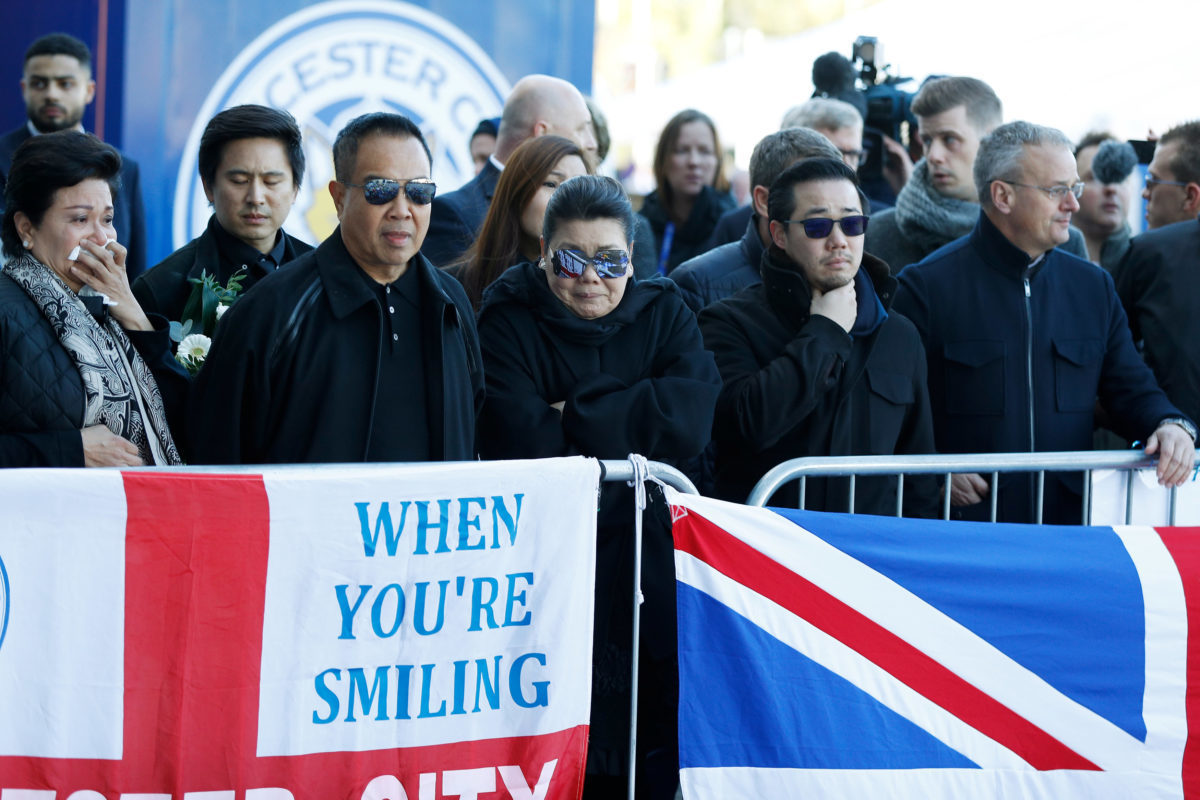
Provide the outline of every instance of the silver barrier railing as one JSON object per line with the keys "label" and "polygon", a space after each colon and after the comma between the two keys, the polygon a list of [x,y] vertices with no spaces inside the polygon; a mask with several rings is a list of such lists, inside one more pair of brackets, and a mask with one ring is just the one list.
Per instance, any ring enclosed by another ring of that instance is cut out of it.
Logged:
{"label": "silver barrier railing", "polygon": [[[273,464],[262,465],[193,466],[189,465],[174,466],[114,467],[109,469],[123,472],[136,471],[165,471],[204,474],[233,474],[246,473],[257,474],[266,469],[274,471],[311,470],[314,464]],[[689,494],[699,494],[698,490],[686,475],[670,465],[654,461],[647,461],[648,475],[682,492]],[[602,482],[632,481],[634,477],[634,466],[630,460],[599,460]],[[357,469],[387,469],[397,465],[392,463],[378,463],[329,465],[321,466],[351,466]]]}
{"label": "silver barrier railing", "polygon": [[[1084,472],[1082,504],[1084,525],[1091,522],[1091,478],[1094,470],[1113,469],[1126,470],[1126,524],[1132,522],[1134,470],[1153,466],[1158,460],[1139,451],[1084,451],[1072,452],[943,455],[855,456],[802,458],[786,461],[769,470],[754,487],[747,501],[748,506],[762,506],[783,485],[794,480],[800,480],[800,508],[804,507],[807,477],[849,477],[848,507],[853,514],[856,476],[897,476],[896,516],[902,516],[905,475],[941,475],[947,486],[955,473],[991,473],[990,522],[997,519],[999,473],[1023,472],[1036,474],[1036,523],[1042,523],[1045,472]],[[1169,524],[1175,525],[1177,491],[1171,487],[1169,497]],[[942,491],[942,519],[950,519],[950,492]]]}

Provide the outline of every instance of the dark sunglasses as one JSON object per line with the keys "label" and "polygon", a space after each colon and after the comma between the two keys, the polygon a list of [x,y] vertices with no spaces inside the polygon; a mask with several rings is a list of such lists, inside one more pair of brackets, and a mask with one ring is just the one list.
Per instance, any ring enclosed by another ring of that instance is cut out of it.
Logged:
{"label": "dark sunglasses", "polygon": [[384,205],[394,200],[398,195],[402,187],[407,198],[413,203],[419,205],[428,205],[434,198],[436,191],[436,183],[430,179],[411,179],[403,182],[389,179],[372,179],[361,185],[343,182],[345,186],[362,189],[367,203],[374,205]]}
{"label": "dark sunglasses", "polygon": [[595,268],[597,274],[603,278],[619,278],[626,274],[630,265],[628,253],[624,250],[600,250],[590,259],[583,252],[575,250],[555,250],[552,255],[552,263],[555,274],[560,277],[578,278],[583,275],[589,263]]}
{"label": "dark sunglasses", "polygon": [[864,215],[852,215],[836,220],[828,218],[812,218],[800,220],[777,220],[784,224],[801,224],[808,239],[822,239],[828,237],[831,233],[836,222],[844,234],[849,237],[855,237],[863,235],[867,229],[868,217]]}

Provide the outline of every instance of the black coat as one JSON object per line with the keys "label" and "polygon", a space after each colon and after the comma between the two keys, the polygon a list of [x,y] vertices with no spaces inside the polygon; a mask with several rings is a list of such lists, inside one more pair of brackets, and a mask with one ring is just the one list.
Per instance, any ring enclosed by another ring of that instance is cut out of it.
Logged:
{"label": "black coat", "polygon": [[457,190],[435,196],[432,204],[429,227],[421,251],[436,267],[447,267],[459,261],[477,237],[488,210],[499,179],[500,172],[489,158],[481,172]]}
{"label": "black coat", "polygon": [[763,256],[764,248],[758,229],[756,217],[751,216],[746,223],[740,240],[720,245],[680,265],[669,277],[675,281],[688,304],[697,313],[707,305],[730,296],[749,286],[760,282],[759,266]]}
{"label": "black coat", "polygon": [[[697,198],[688,219],[681,225],[675,227],[666,264],[666,273],[672,272],[676,266],[706,251],[708,239],[721,216],[733,207],[733,201],[728,194],[722,193],[710,186],[705,186]],[[667,209],[662,205],[657,190],[647,195],[639,212],[649,223],[654,234],[656,265],[660,260],[666,228],[671,219]]]}
{"label": "black coat", "polygon": [[[714,352],[724,381],[713,432],[717,448],[717,496],[743,503],[764,472],[784,461],[797,457],[933,453],[934,448],[923,350],[916,329],[906,318],[892,311],[869,333],[852,336],[826,316],[810,315],[811,293],[806,278],[774,247],[763,253],[762,282],[703,309],[699,319],[706,346]],[[895,514],[895,478],[860,479],[857,483],[855,510],[860,513]],[[809,480],[804,505],[813,510],[847,511],[847,484],[840,480]],[[905,515],[931,516],[936,512],[935,484],[929,479],[906,481]],[[889,306],[896,286],[884,263],[865,253],[859,275],[870,281],[884,311]],[[859,282],[860,320],[871,311],[863,306],[868,298]]]}
{"label": "black coat", "polygon": [[[79,369],[36,304],[22,288],[6,274],[0,273],[0,467],[84,467],[81,432],[84,422],[85,396]],[[161,393],[171,429],[179,432],[188,392],[189,376],[173,357],[165,317],[150,315],[155,331],[125,331],[129,339],[150,368]]]}
{"label": "black coat", "polygon": [[1125,259],[1119,269],[1117,289],[1127,314],[1134,341],[1144,340],[1143,354],[1160,385],[1172,402],[1193,420],[1200,419],[1200,220],[1188,220],[1146,232],[1134,238]]}
{"label": "black coat", "polygon": [[[127,248],[126,270],[130,281],[145,271],[149,257],[145,226],[144,206],[140,189],[140,172],[138,162],[121,152],[122,162],[119,177],[120,186],[114,198],[114,215],[113,224],[116,231],[118,242]],[[27,125],[23,125],[0,138],[0,217],[5,207],[4,192],[14,153],[23,142],[32,137]]]}
{"label": "black coat", "polygon": [[[382,312],[343,243],[339,227],[323,244],[263,279],[222,317],[208,360],[195,381],[189,431],[197,463],[229,464],[362,462],[367,457],[374,409],[388,398],[377,397]],[[483,397],[483,375],[471,307],[460,285],[418,254],[408,267],[417,269],[421,288],[429,435],[435,461],[473,459],[475,418]],[[361,370],[364,352],[373,355],[374,369]]]}
{"label": "black coat", "polygon": [[[901,272],[894,306],[914,322],[924,341],[937,448],[942,453],[988,453],[1078,451],[1091,449],[1096,398],[1110,414],[1116,432],[1129,440],[1147,438],[1165,417],[1182,416],[1160,389],[1135,350],[1126,317],[1107,271],[1055,247],[1036,265],[982,213],[973,232]],[[1077,525],[1082,518],[1082,485],[1079,473],[1054,472],[1046,476],[1044,521]],[[998,510],[1000,521],[1029,522],[1035,518],[1033,486],[1029,477],[1014,472],[1001,477]],[[985,502],[963,509],[963,516],[986,519],[991,505]]]}
{"label": "black coat", "polygon": [[[480,449],[486,458],[521,458],[580,455],[619,460],[634,452],[658,461],[681,461],[697,455],[708,441],[720,379],[711,354],[704,350],[695,318],[668,280],[630,280],[616,309],[598,320],[580,320],[550,292],[544,272],[526,262],[508,269],[485,294],[478,323],[487,374],[487,397],[479,428]],[[629,488],[605,483],[599,510],[594,638],[593,696],[588,772],[619,773],[629,767],[624,763],[629,733],[629,684],[632,601],[633,497]],[[660,494],[652,491],[644,529],[642,644],[644,686],[656,687],[639,695],[639,741],[644,747],[672,748],[675,741],[674,675],[675,637],[674,577],[669,515]],[[562,414],[550,405],[565,400]]]}
{"label": "black coat", "polygon": [[[158,313],[170,320],[179,321],[188,299],[195,285],[188,281],[192,278],[200,278],[203,271],[213,275],[222,286],[239,270],[247,265],[234,263],[223,256],[218,247],[213,229],[218,223],[214,215],[209,221],[206,231],[173,253],[134,281],[132,287],[135,296],[145,311]],[[312,246],[284,232],[284,264],[311,250]],[[247,269],[241,285],[244,292],[260,279],[260,273],[252,269]]]}
{"label": "black coat", "polygon": [[[544,272],[528,262],[507,270],[485,294],[479,317],[479,330],[487,376],[487,398],[479,425],[480,452],[488,458],[529,458],[580,454],[605,459],[623,459],[633,451],[654,460],[683,460],[697,455],[706,444],[720,381],[711,355],[705,351],[693,315],[670,283],[660,279],[629,282],[618,308],[598,320],[580,320],[550,292]],[[550,405],[566,400],[562,414]]]}

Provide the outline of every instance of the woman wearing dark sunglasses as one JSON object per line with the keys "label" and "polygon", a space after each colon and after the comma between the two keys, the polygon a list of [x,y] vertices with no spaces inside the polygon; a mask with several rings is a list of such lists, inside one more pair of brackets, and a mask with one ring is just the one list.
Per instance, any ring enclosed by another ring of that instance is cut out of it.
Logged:
{"label": "woman wearing dark sunglasses", "polygon": [[[600,176],[578,176],[564,182],[549,200],[542,228],[541,259],[510,268],[485,293],[478,324],[485,367],[487,394],[477,436],[483,456],[490,458],[526,458],[576,455],[622,459],[633,451],[655,460],[680,463],[699,454],[708,441],[720,380],[712,355],[705,350],[693,315],[669,281],[661,278],[639,281],[633,277],[629,256],[635,221],[629,202],[618,182]],[[632,552],[631,496],[628,488],[605,483],[598,522],[594,690],[587,792],[624,791],[621,774],[627,770]],[[644,575],[643,646],[649,676],[642,689],[645,713],[639,712],[639,741],[647,749],[646,770],[666,775],[669,786],[638,793],[645,797],[672,796],[675,774],[672,669],[674,654],[674,589],[668,516],[660,494],[647,516]]]}

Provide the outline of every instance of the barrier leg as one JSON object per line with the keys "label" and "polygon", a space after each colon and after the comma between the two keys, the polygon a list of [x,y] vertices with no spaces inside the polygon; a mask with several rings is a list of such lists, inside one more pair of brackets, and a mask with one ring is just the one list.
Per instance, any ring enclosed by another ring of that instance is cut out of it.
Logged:
{"label": "barrier leg", "polygon": [[650,479],[649,470],[646,459],[638,454],[630,454],[628,459],[633,468],[632,485],[635,491],[635,522],[633,604],[633,616],[630,723],[629,768],[627,798],[634,800],[637,768],[637,738],[640,642],[640,612],[644,597],[641,590],[643,523],[643,515],[647,505],[645,482]]}

